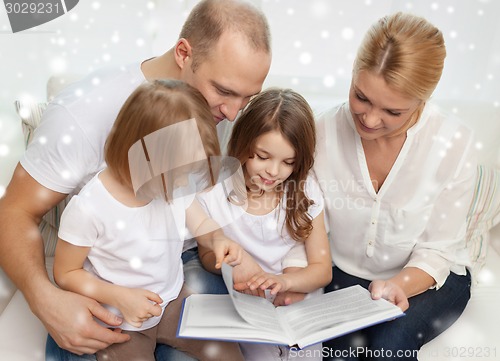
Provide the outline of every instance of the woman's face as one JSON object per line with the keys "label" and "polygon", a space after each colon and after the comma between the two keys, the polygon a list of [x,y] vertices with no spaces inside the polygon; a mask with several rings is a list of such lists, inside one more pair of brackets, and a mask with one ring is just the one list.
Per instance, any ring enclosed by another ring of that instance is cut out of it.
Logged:
{"label": "woman's face", "polygon": [[362,139],[369,140],[373,140],[393,135],[404,126],[419,106],[420,100],[406,96],[388,86],[383,77],[367,71],[359,71],[353,78],[351,85],[349,96],[349,103],[351,111],[357,131]]}

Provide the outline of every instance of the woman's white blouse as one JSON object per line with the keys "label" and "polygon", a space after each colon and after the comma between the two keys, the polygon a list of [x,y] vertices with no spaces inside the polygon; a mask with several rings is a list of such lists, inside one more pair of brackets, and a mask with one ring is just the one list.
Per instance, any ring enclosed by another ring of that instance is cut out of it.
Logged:
{"label": "woman's white blouse", "polygon": [[321,115],[317,124],[318,144],[314,169],[325,198],[325,207],[330,234],[332,259],[335,265],[347,273],[366,279],[386,279],[394,276],[405,267],[416,267],[426,272],[434,278],[438,288],[444,283],[450,271],[463,275],[469,260],[464,239],[467,214],[472,196],[476,172],[473,139],[470,129],[455,119],[443,114],[434,106],[427,104],[417,124],[407,131],[407,138],[391,170],[377,193],[372,185],[361,140],[355,128],[348,102]]}

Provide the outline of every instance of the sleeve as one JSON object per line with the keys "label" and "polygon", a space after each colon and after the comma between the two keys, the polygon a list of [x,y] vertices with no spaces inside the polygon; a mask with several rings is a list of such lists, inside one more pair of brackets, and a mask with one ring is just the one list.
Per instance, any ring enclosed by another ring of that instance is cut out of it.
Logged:
{"label": "sleeve", "polygon": [[321,212],[324,208],[324,202],[323,195],[318,183],[313,175],[310,175],[306,181],[305,189],[305,193],[308,198],[315,203],[309,207],[308,212],[312,219],[316,218]]}
{"label": "sleeve", "polygon": [[60,193],[68,194],[78,187],[92,170],[97,170],[98,156],[81,129],[64,106],[57,104],[50,104],[43,114],[41,123],[35,130],[33,137],[20,161],[24,169],[39,183],[47,188]]}
{"label": "sleeve", "polygon": [[88,247],[92,247],[95,243],[99,234],[98,229],[98,220],[85,204],[85,202],[80,196],[76,195],[70,201],[64,210],[61,217],[61,221],[58,234],[59,238],[76,246]]}
{"label": "sleeve", "polygon": [[436,282],[436,289],[440,288],[445,282],[451,270],[457,265],[467,265],[469,261],[467,253],[465,240],[466,224],[466,218],[473,195],[473,189],[477,171],[477,163],[473,145],[473,138],[471,133],[470,136],[461,147],[455,145],[454,149],[460,149],[460,157],[450,179],[443,187],[434,204],[426,229],[417,241],[409,260],[405,267],[415,267],[421,269],[433,277]]}
{"label": "sleeve", "polygon": [[296,242],[295,246],[291,248],[289,252],[287,253],[282,261],[282,269],[293,267],[305,268],[308,264],[307,259],[307,254],[305,248],[304,242]]}
{"label": "sleeve", "polygon": [[200,205],[207,214],[210,215],[210,208],[208,205],[210,202],[210,198],[212,194],[213,190],[208,190],[206,191],[202,191],[197,193],[195,197],[195,198],[199,203]]}

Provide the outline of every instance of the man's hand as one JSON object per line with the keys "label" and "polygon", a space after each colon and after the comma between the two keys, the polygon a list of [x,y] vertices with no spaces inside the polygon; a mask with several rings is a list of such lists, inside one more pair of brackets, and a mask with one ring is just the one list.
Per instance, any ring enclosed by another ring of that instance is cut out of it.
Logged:
{"label": "man's hand", "polygon": [[42,239],[38,227],[40,220],[46,212],[66,197],[64,194],[49,190],[38,183],[18,163],[11,181],[0,201],[0,265],[23,293],[32,311],[42,322],[54,339],[61,347],[78,354],[93,353],[110,345],[127,341],[130,336],[100,326],[93,318],[94,316],[113,326],[119,326],[122,321],[93,300],[76,294],[58,289],[50,282],[45,268]]}
{"label": "man's hand", "polygon": [[93,319],[93,316],[110,325],[116,327],[123,323],[121,319],[103,307],[97,302],[91,299],[74,293],[61,290],[51,285],[52,289],[47,294],[36,303],[36,307],[33,311],[37,317],[41,320],[48,331],[60,347],[79,355],[84,354],[92,354],[115,343],[122,343],[130,340],[130,335],[122,334],[120,329],[111,330],[100,325]]}

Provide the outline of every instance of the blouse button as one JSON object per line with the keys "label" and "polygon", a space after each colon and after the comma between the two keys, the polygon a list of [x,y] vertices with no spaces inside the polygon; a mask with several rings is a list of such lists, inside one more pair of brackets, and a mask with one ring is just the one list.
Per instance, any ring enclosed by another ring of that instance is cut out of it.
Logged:
{"label": "blouse button", "polygon": [[371,239],[368,243],[368,245],[366,249],[366,253],[367,257],[372,257],[374,253],[373,239],[372,241]]}

